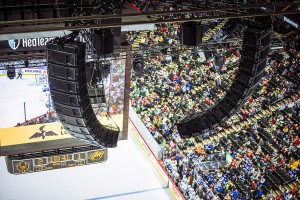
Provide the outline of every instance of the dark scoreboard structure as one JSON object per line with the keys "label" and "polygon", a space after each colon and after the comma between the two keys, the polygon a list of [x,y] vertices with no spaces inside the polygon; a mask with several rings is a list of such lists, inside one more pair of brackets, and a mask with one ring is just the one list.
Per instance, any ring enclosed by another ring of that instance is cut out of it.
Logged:
{"label": "dark scoreboard structure", "polygon": [[[38,154],[28,154],[21,157],[17,157],[7,156],[6,159],[8,171],[12,174],[23,174],[44,171],[72,167],[92,164],[99,163],[103,162],[107,160],[107,148],[100,148],[96,148],[89,150],[85,150],[77,152],[67,153],[64,154],[60,153],[56,155],[42,156],[44,155],[38,156]],[[51,152],[47,152],[48,154],[53,153]]]}

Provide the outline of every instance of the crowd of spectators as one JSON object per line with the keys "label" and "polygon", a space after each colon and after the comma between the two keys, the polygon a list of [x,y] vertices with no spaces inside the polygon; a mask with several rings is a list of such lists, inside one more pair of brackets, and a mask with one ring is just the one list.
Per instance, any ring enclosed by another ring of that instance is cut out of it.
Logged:
{"label": "crowd of spectators", "polygon": [[[111,63],[111,72],[109,76],[108,77],[109,80],[106,81],[105,87],[105,91],[106,103],[108,107],[109,111],[109,114],[119,114],[123,113],[124,97],[124,90],[125,70],[125,59],[114,59],[110,61]],[[103,108],[102,112],[107,112],[107,108]]]}
{"label": "crowd of spectators", "polygon": [[289,54],[287,51],[280,50],[271,55],[267,61],[266,74],[262,79],[260,86],[261,89],[255,92],[252,96],[248,98],[248,100],[245,104],[243,109],[238,113],[240,120],[242,120],[252,116],[258,112],[262,109],[266,109],[268,105],[273,104],[281,99],[288,98],[297,93],[300,86],[298,82],[287,78],[285,75],[290,74],[295,74],[298,78],[299,74],[298,69],[300,66],[297,67],[295,61],[293,66],[289,66],[289,60],[291,59],[290,55],[292,55],[293,58],[293,54]]}
{"label": "crowd of spectators", "polygon": [[[156,51],[144,61],[144,73],[142,77],[133,76],[131,88],[131,105],[135,110],[156,141],[163,146],[164,150],[163,166],[186,199],[196,200],[221,199],[262,199],[263,195],[268,199],[300,199],[300,191],[297,185],[291,188],[281,187],[299,179],[300,171],[300,99],[299,91],[300,85],[300,54],[291,47],[270,53],[267,63],[266,74],[262,79],[257,89],[244,105],[238,113],[230,118],[223,127],[218,127],[203,136],[181,139],[174,124],[189,112],[193,113],[205,111],[217,103],[224,97],[237,73],[240,56],[239,50],[229,45],[222,53],[224,64],[221,68],[215,65],[213,55],[204,56],[199,49],[179,46],[178,34],[180,27],[178,23],[162,24],[155,25],[155,29],[147,33],[140,43],[141,48],[162,47],[169,46],[161,51]],[[122,113],[124,85],[124,61],[114,61],[110,83],[108,98],[110,114]],[[263,110],[268,110],[268,106],[288,98],[292,99],[289,103],[277,110],[270,112],[258,121],[252,120],[242,126],[238,123],[250,119]],[[218,169],[207,170],[202,168],[202,163],[212,161],[212,157],[217,158],[223,158],[228,154],[232,158],[229,162]],[[129,1],[135,4],[142,12],[150,12],[156,10],[158,6],[156,1],[136,1]],[[16,126],[51,122],[56,119],[51,112],[43,116],[27,121]],[[236,131],[218,139],[211,136],[234,124],[238,124]],[[139,33],[129,31],[128,37],[131,44]],[[184,9],[180,7],[165,4],[163,10]],[[219,19],[206,22],[207,29],[219,23]],[[275,190],[282,191],[274,198]],[[202,143],[205,138],[209,139],[208,143]]]}
{"label": "crowd of spectators", "polygon": [[[149,57],[144,61],[144,77],[134,77],[131,88],[131,104],[158,143],[164,146],[164,159],[163,164],[171,177],[182,193],[187,199],[262,199],[263,194],[268,199],[273,199],[274,193],[279,188],[282,192],[274,199],[297,199],[300,194],[298,188],[294,187],[290,190],[280,187],[296,180],[299,176],[300,142],[300,119],[299,115],[300,101],[299,90],[300,84],[298,80],[300,73],[299,52],[290,49],[280,50],[270,53],[267,63],[266,74],[262,79],[258,88],[238,113],[230,118],[223,127],[218,127],[207,135],[211,141],[203,146],[203,138],[199,137],[186,139],[181,139],[174,124],[190,111],[199,112],[206,110],[222,99],[232,82],[238,69],[238,62],[240,57],[239,50],[229,46],[224,51],[225,64],[220,69],[213,64],[214,57],[201,57],[198,50],[180,47],[175,50],[171,46],[178,46],[178,32],[180,26],[176,23],[156,25],[155,31],[150,31],[141,41],[140,46],[149,48],[170,45],[169,49],[164,50],[153,58]],[[229,126],[251,118],[263,110],[267,110],[269,106],[288,98],[292,99],[287,105],[265,116],[259,121],[250,121],[244,126],[238,125],[236,132],[216,140],[209,137]],[[207,171],[201,168],[201,163],[210,161],[212,155],[218,154],[224,156],[227,152],[233,160],[219,169]]]}
{"label": "crowd of spectators", "polygon": [[24,126],[38,124],[50,123],[58,121],[58,119],[55,112],[50,112],[29,120],[26,120],[26,121],[22,123],[19,123],[15,126]]}
{"label": "crowd of spectators", "polygon": [[[200,195],[201,199],[207,199],[207,189],[212,188],[212,195],[216,195],[221,199],[236,199],[240,198],[251,199],[259,199],[264,192],[266,195],[271,194],[271,191],[279,188],[279,186],[291,182],[299,177],[299,160],[300,156],[299,143],[299,116],[300,100],[298,96],[293,102],[263,118],[258,122],[251,124],[247,124],[234,133],[222,138],[218,141],[214,141],[204,146],[204,151],[201,153],[208,156],[216,152],[226,152],[231,154],[234,159],[229,165],[223,167],[222,169],[208,172],[196,171],[197,177],[191,185],[195,188],[196,193]],[[198,152],[198,157],[194,155],[194,160],[189,162],[202,162],[202,158]],[[295,194],[290,195],[284,191],[285,199],[290,199],[295,198]]]}
{"label": "crowd of spectators", "polygon": [[[240,142],[235,145],[226,140],[222,145],[213,143],[201,148],[194,139],[182,140],[173,124],[190,110],[201,112],[216,103],[223,97],[226,90],[216,89],[223,84],[215,84],[215,79],[208,75],[214,74],[208,64],[202,64],[201,68],[207,68],[203,74],[208,76],[201,79],[200,67],[196,68],[191,62],[184,64],[179,76],[172,67],[182,65],[180,58],[178,64],[163,62],[158,58],[145,62],[145,76],[136,79],[132,86],[132,105],[155,139],[165,147],[165,167],[185,196],[190,199],[209,199],[213,197],[223,199],[237,199],[242,197],[247,199],[260,198],[263,193],[268,194],[277,187],[273,182],[272,175],[266,175],[277,169],[288,177],[278,182],[282,184],[295,179],[299,176],[299,159],[298,155],[299,135],[299,97],[278,112],[274,112],[269,118],[262,119],[260,123],[250,124],[248,128],[242,127],[237,134],[229,138],[240,137]],[[252,116],[268,105],[281,99],[291,97],[299,92],[299,83],[286,79],[274,66],[275,61],[270,57],[268,63],[267,74],[263,79],[259,90],[248,101],[237,115],[241,119],[230,119],[235,122]],[[199,171],[201,181],[191,181],[195,171],[195,160],[205,161],[210,152],[228,152],[235,158],[231,165],[225,166],[219,173],[220,177],[227,177],[227,181],[222,178],[213,179],[217,176],[216,171],[210,173],[212,177],[205,177],[209,174]],[[224,78],[221,70],[219,74],[221,83],[225,82],[227,90],[231,83],[226,83],[226,76],[231,74],[226,72]],[[191,91],[201,86],[204,90]],[[265,138],[259,134],[269,134]],[[239,182],[240,178],[244,179],[243,183]],[[250,136],[244,135],[245,130]],[[279,180],[275,178],[274,183]],[[256,162],[262,160],[263,162]]]}

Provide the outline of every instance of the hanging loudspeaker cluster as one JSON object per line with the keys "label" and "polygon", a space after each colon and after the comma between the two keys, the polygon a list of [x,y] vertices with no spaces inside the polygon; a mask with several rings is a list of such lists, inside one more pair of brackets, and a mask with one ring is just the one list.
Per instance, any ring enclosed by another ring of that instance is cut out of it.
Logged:
{"label": "hanging loudspeaker cluster", "polygon": [[108,29],[99,29],[94,31],[94,45],[97,55],[105,55],[110,54],[114,52],[114,34],[111,29],[107,28]]}
{"label": "hanging loudspeaker cluster", "polygon": [[180,43],[183,45],[192,46],[196,46],[202,43],[202,27],[200,23],[199,22],[189,21],[191,22],[186,22],[181,24],[180,29]]}
{"label": "hanging loudspeaker cluster", "polygon": [[251,94],[253,93],[262,77],[263,77],[269,50],[271,37],[271,30],[269,26],[251,25],[245,30],[243,38],[243,47],[241,53],[241,59],[238,72],[230,89],[221,101],[213,107],[204,112],[196,113],[191,116],[187,116],[177,123],[178,131],[182,138],[197,136],[214,128],[214,127],[223,123],[240,109]]}
{"label": "hanging loudspeaker cluster", "polygon": [[106,147],[116,147],[119,133],[119,129],[105,126],[99,122],[92,108],[86,82],[85,61],[86,43],[71,41],[62,45],[58,38],[48,42],[46,47],[47,53],[49,84],[51,94],[55,110],[65,130],[66,130],[77,139],[89,144],[97,146],[100,145]]}

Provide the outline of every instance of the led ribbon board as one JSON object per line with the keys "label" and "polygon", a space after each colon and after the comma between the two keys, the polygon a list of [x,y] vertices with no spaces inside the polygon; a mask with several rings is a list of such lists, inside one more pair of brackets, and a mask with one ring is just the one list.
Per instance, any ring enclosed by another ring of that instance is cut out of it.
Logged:
{"label": "led ribbon board", "polygon": [[[46,151],[48,152],[43,154],[53,154],[50,156],[43,156],[42,152],[23,155],[24,159],[20,156],[10,156],[6,157],[6,161],[8,170],[11,174],[23,174],[44,171],[72,167],[92,164],[99,163],[103,162],[107,160],[107,149],[99,148],[98,149],[88,150],[71,153],[59,154],[55,155],[55,151]],[[67,149],[61,149],[62,152],[68,150],[72,150],[72,148]],[[87,148],[86,146],[82,148]]]}

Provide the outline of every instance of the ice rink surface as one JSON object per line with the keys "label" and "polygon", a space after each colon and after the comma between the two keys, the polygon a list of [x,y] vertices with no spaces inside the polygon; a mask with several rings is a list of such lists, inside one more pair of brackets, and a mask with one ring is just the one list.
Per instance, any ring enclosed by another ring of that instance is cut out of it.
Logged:
{"label": "ice rink surface", "polygon": [[[108,149],[108,160],[102,163],[76,167],[19,175],[13,175],[8,173],[4,157],[0,157],[0,200],[66,200],[99,199],[124,200],[163,200],[174,199],[167,187],[167,184],[162,181],[152,164],[137,142],[133,135],[129,133],[129,139],[125,141],[119,141],[117,148],[112,149]],[[34,77],[24,77],[23,80],[10,80],[5,77],[0,77],[0,127],[8,127],[24,121],[23,106],[23,102],[26,102],[27,120],[47,112],[45,104],[47,98],[42,91],[42,86],[36,86]]]}
{"label": "ice rink surface", "polygon": [[3,200],[71,200],[94,199],[127,200],[164,200],[173,199],[167,187],[167,183],[163,183],[150,161],[138,146],[130,134],[129,140],[125,141],[120,141],[117,148],[113,149],[108,149],[108,160],[102,163],[76,167],[19,175],[13,175],[7,172],[4,157],[0,157],[0,199]]}
{"label": "ice rink surface", "polygon": [[49,100],[45,92],[41,92],[44,85],[37,85],[34,76],[23,76],[23,79],[16,79],[11,80],[4,76],[0,76],[0,128],[6,127],[10,127],[14,126],[19,122],[25,122],[24,107],[24,103],[25,101],[26,117],[27,119],[31,119],[40,115],[45,114],[48,110],[45,103]]}

